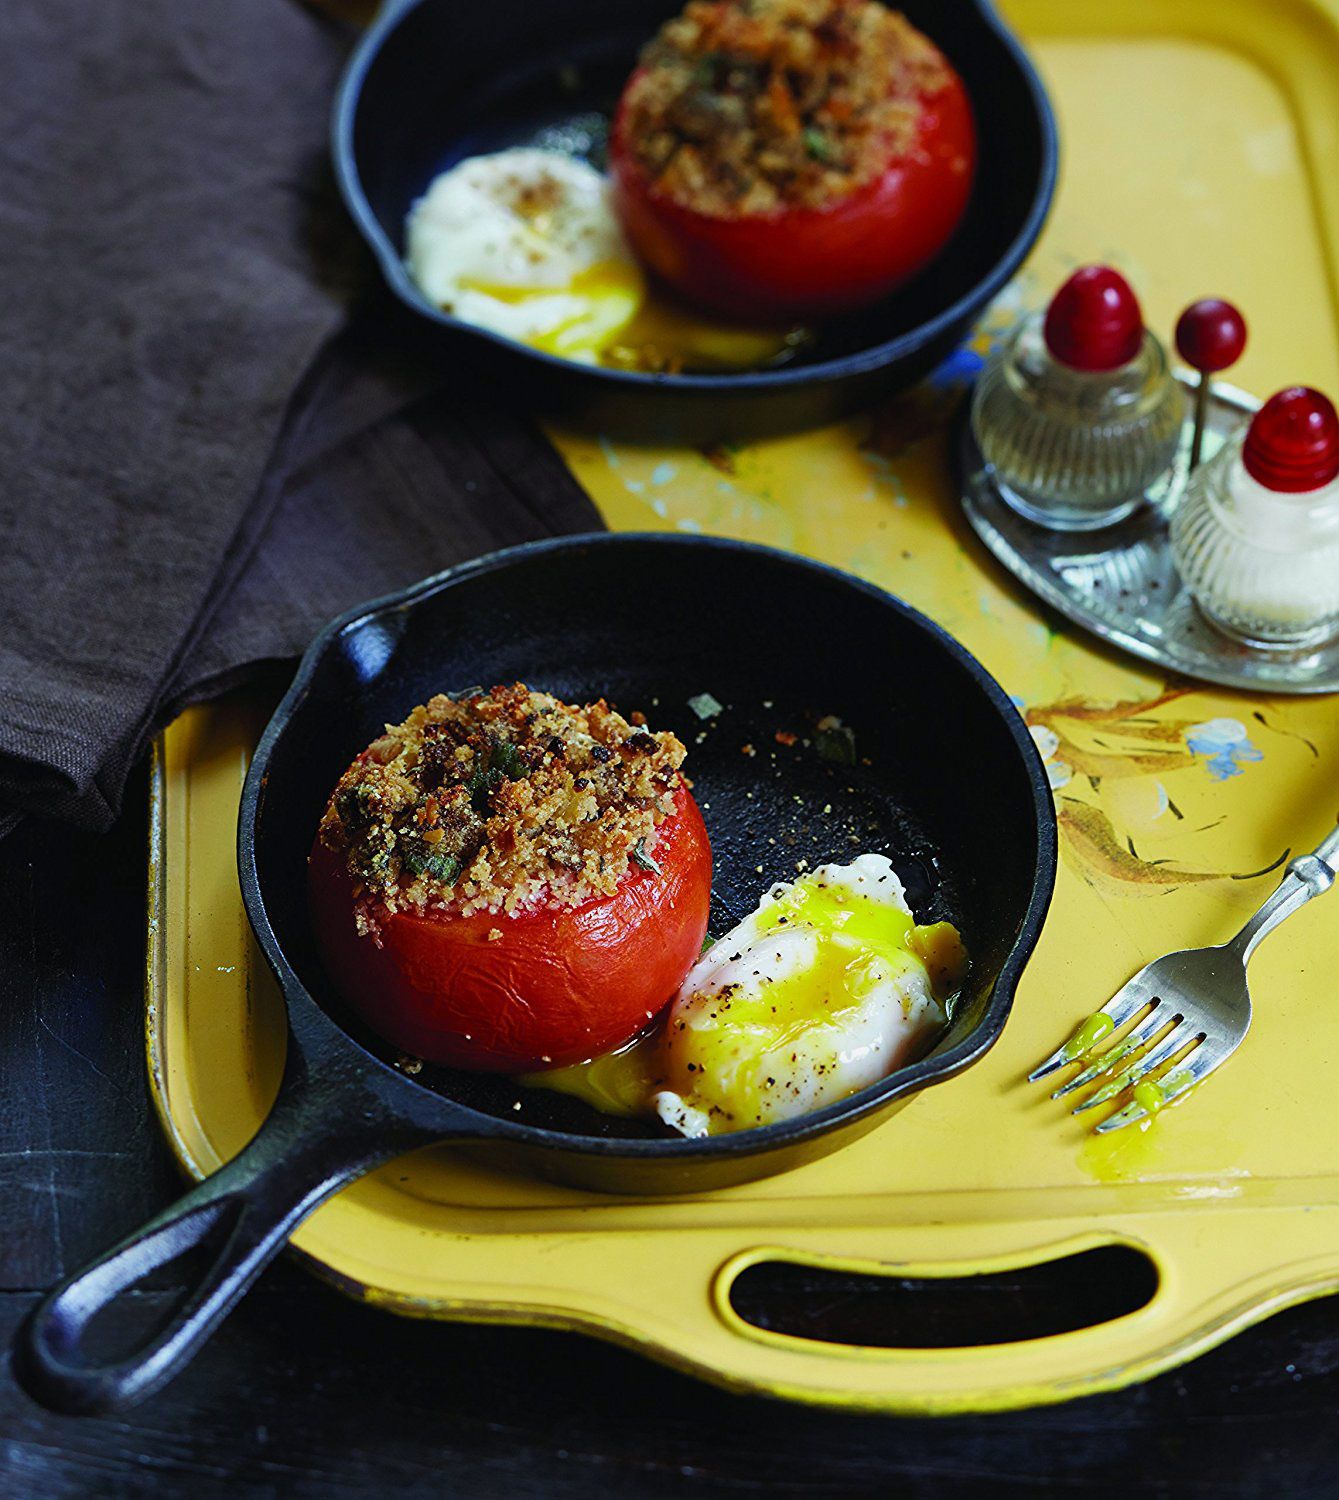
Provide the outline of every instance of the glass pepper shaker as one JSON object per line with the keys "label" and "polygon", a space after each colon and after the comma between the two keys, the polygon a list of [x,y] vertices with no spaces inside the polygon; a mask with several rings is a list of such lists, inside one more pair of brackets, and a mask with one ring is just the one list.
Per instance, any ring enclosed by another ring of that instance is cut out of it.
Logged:
{"label": "glass pepper shaker", "polygon": [[1314,648],[1339,633],[1339,415],[1326,395],[1309,388],[1295,387],[1278,392],[1258,411],[1244,433],[1234,434],[1211,460],[1196,471],[1171,521],[1171,540],[1176,567],[1203,614],[1228,635],[1255,647],[1286,649]]}
{"label": "glass pepper shaker", "polygon": [[1026,317],[994,353],[976,385],[971,412],[973,432],[1003,498],[1028,519],[1053,529],[1087,530],[1111,524],[1129,515],[1173,464],[1184,420],[1185,396],[1172,376],[1163,344],[1145,328],[1138,301],[1125,279],[1109,267],[1087,266],[1074,273],[1058,290],[1044,315]]}

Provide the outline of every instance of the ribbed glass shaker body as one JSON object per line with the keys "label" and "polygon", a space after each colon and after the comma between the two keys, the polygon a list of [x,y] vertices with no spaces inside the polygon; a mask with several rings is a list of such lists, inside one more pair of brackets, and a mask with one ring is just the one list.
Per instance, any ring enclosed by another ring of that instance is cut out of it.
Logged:
{"label": "ribbed glass shaker body", "polygon": [[1137,358],[1114,370],[1087,372],[1075,370],[1056,361],[1046,348],[1039,314],[1024,320],[994,353],[978,380],[970,413],[974,435],[1005,499],[1030,520],[1059,529],[1090,529],[1114,523],[1133,511],[1173,463],[1184,418],[1184,395],[1170,371],[1165,353],[1155,337],[1146,332]]}
{"label": "ribbed glass shaker body", "polygon": [[1258,647],[1289,650],[1316,646],[1339,633],[1339,482],[1305,493],[1281,493],[1264,488],[1246,472],[1241,458],[1242,436],[1238,435],[1195,473],[1172,518],[1171,535],[1174,560],[1184,582],[1209,620],[1233,638]]}

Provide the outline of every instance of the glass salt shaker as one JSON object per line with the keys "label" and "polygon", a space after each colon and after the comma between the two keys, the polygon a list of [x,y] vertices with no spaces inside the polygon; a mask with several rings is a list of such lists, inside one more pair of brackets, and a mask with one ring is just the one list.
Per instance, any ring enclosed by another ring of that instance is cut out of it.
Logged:
{"label": "glass salt shaker", "polygon": [[1258,648],[1295,650],[1319,646],[1339,633],[1339,416],[1329,398],[1310,388],[1294,387],[1276,393],[1256,414],[1246,430],[1229,439],[1212,459],[1196,471],[1171,521],[1171,540],[1176,567],[1203,614],[1229,636]]}
{"label": "glass salt shaker", "polygon": [[1138,301],[1125,279],[1109,267],[1087,266],[1074,273],[1056,293],[1045,314],[1026,317],[996,351],[978,381],[971,409],[972,430],[1003,498],[1026,518],[1046,527],[1069,530],[1095,529],[1124,519],[1143,501],[1149,488],[1173,466],[1186,406],[1161,342],[1145,328]]}

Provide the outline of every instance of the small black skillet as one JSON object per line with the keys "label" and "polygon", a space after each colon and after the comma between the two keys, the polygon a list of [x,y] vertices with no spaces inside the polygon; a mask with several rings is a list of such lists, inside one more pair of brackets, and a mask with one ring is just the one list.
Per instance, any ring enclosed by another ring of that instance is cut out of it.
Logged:
{"label": "small black skillet", "polygon": [[[286,998],[290,1026],[285,1074],[272,1113],[245,1151],[159,1216],[50,1294],[18,1334],[15,1368],[34,1397],[62,1411],[102,1411],[138,1400],[186,1362],[309,1212],[337,1189],[392,1156],[446,1139],[494,1164],[605,1192],[683,1194],[771,1175],[832,1151],[881,1123],[921,1089],[975,1062],[998,1038],[1051,896],[1056,844],[1052,794],[1025,725],[997,684],[950,636],[901,602],[836,570],[767,549],[705,538],[603,535],[520,546],[459,568],[345,615],[316,639],[261,740],[245,785],[239,819],[239,874],[248,917]],[[972,954],[972,970],[946,1032],[927,1057],[858,1095],[800,1120],[696,1142],[599,1114],[573,1099],[476,1074],[398,1071],[391,1052],[344,1014],[314,951],[305,911],[305,857],[326,795],[346,763],[388,722],[440,689],[520,679],[578,701],[604,694],[682,735],[716,857],[711,930],[723,931],[796,866],[884,851],[899,868],[919,918],[957,921]],[[199,1247],[209,1265],[180,1307],[127,1358],[103,1363],[86,1351],[94,1314],[150,1273]],[[824,758],[803,742],[818,717],[835,713],[854,733],[854,763]],[[709,691],[725,708],[700,720],[687,700]]]}
{"label": "small black skillet", "polygon": [[737,373],[645,373],[574,364],[463,323],[424,298],[404,267],[404,219],[435,175],[465,157],[519,145],[556,145],[603,167],[603,130],[640,49],[683,0],[389,0],[351,57],[341,84],[332,125],[332,159],[345,204],[405,314],[403,332],[421,335],[431,354],[503,382],[508,397],[624,436],[682,442],[706,442],[814,425],[913,382],[949,355],[1020,265],[1041,231],[1056,186],[1057,140],[1050,104],[1035,70],[988,0],[888,0],[940,46],[964,80],[978,125],[978,165],[967,215],[946,249],[908,285],[867,309],[819,325],[815,340],[784,367]]}

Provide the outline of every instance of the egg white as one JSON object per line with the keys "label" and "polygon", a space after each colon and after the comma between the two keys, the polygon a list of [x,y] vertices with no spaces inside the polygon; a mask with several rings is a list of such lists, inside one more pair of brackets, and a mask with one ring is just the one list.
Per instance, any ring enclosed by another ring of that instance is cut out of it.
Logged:
{"label": "egg white", "polygon": [[599,354],[636,315],[646,298],[645,281],[623,237],[612,207],[607,180],[588,163],[556,151],[520,147],[466,159],[439,175],[413,207],[407,222],[406,268],[427,298],[465,322],[581,362],[596,362]]}
{"label": "egg white", "polygon": [[867,853],[846,866],[829,864],[766,893],[758,907],[716,943],[688,975],[670,1009],[665,1031],[666,1078],[674,1084],[654,1094],[653,1105],[662,1120],[689,1137],[761,1126],[807,1114],[873,1084],[919,1053],[946,1021],[945,1008],[935,996],[926,964],[907,945],[914,923],[901,882],[886,857]]}

